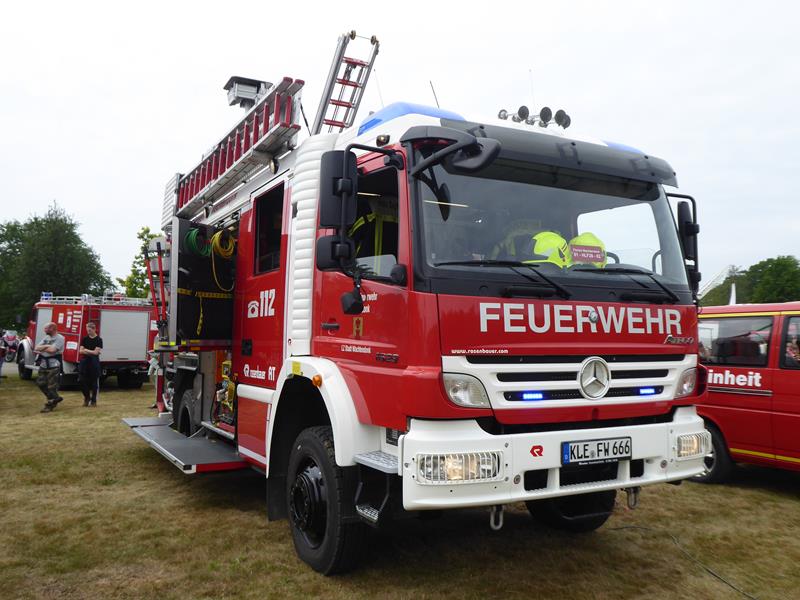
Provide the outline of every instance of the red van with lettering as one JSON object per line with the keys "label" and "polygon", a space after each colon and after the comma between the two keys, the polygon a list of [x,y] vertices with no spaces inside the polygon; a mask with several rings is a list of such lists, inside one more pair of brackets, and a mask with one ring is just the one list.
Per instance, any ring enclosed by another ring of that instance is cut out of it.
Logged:
{"label": "red van with lettering", "polygon": [[708,402],[697,406],[698,413],[703,417],[712,436],[713,448],[706,458],[706,472],[696,479],[708,482],[719,482],[727,479],[736,462],[749,463],[800,471],[800,349],[797,344],[800,333],[800,301],[777,304],[756,304],[704,307],[699,316],[699,358],[708,368]]}

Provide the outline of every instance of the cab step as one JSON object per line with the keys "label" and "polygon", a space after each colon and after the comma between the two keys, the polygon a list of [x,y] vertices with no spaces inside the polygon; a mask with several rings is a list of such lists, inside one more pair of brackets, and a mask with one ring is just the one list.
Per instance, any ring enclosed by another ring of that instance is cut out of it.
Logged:
{"label": "cab step", "polygon": [[377,525],[380,517],[380,509],[368,504],[358,504],[356,507],[356,511],[359,516],[364,520],[373,525]]}
{"label": "cab step", "polygon": [[388,474],[400,474],[399,467],[399,461],[397,456],[377,450],[367,453],[359,454],[354,457],[355,462]]}

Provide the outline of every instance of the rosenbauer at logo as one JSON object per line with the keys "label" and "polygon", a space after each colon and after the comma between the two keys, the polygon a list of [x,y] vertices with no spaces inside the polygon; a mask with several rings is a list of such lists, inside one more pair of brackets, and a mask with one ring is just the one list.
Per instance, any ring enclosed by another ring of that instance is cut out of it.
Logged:
{"label": "rosenbauer at logo", "polygon": [[274,316],[275,312],[273,306],[276,293],[276,289],[260,290],[258,300],[249,301],[247,307],[247,318],[269,317]]}
{"label": "rosenbauer at logo", "polygon": [[682,335],[681,312],[675,309],[625,306],[601,306],[558,304],[536,304],[481,302],[479,306],[480,318],[480,332],[487,333],[492,322],[498,322],[492,329],[501,327],[504,333],[520,333],[531,332],[540,334],[549,332],[564,333],[602,332],[608,333],[653,334]]}
{"label": "rosenbauer at logo", "polygon": [[266,373],[264,370],[260,370],[258,366],[251,368],[246,362],[243,368],[243,375],[250,378],[262,380],[266,380]]}

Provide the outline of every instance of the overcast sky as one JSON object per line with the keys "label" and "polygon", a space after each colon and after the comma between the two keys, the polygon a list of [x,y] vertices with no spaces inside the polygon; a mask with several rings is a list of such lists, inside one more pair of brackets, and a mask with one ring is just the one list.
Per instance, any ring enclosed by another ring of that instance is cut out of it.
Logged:
{"label": "overcast sky", "polygon": [[681,191],[697,197],[701,227],[701,268],[707,281],[728,264],[743,266],[781,254],[800,255],[800,209],[797,190],[800,89],[799,4],[791,2],[585,2],[480,3],[420,2],[181,2],[91,3],[77,1],[4,4],[0,28],[0,222],[44,213],[54,200],[81,224],[80,231],[112,276],[125,276],[138,246],[134,234],[143,224],[159,230],[165,182],[176,172],[187,172],[241,115],[241,108],[228,106],[222,86],[233,74],[274,81],[285,75],[306,80],[303,105],[312,120],[338,35],[349,29],[379,38],[382,47],[357,122],[370,111],[397,100],[434,104],[428,80],[433,80],[441,106],[476,120],[522,104],[567,109],[575,132],[628,144],[668,160],[677,172]]}

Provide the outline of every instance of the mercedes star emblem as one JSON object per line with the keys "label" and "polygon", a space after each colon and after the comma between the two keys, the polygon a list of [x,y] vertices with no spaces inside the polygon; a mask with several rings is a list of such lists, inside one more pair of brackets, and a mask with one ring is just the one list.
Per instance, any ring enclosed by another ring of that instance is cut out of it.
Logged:
{"label": "mercedes star emblem", "polygon": [[611,375],[609,367],[605,360],[599,357],[595,356],[586,359],[582,364],[578,374],[578,383],[581,394],[587,399],[594,400],[602,398],[607,392],[609,388],[611,379]]}

